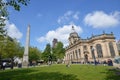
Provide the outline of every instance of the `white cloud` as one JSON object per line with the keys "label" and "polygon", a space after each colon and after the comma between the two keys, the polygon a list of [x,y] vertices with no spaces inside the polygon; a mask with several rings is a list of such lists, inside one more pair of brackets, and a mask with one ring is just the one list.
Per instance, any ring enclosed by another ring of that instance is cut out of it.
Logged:
{"label": "white cloud", "polygon": [[76,12],[73,16],[74,19],[78,20],[79,18],[79,12]]}
{"label": "white cloud", "polygon": [[105,28],[112,27],[116,26],[120,24],[120,12],[117,11],[109,14],[107,14],[102,11],[95,11],[95,12],[87,14],[84,19],[85,24],[89,26],[91,26],[95,28]]}
{"label": "white cloud", "polygon": [[19,31],[15,24],[7,22],[6,26],[8,34],[10,37],[15,38],[18,40],[21,39],[23,34]]}
{"label": "white cloud", "polygon": [[64,16],[68,17],[66,16],[71,16],[73,13],[73,11],[67,11],[64,15]]}
{"label": "white cloud", "polygon": [[78,20],[79,18],[79,12],[67,11],[64,15],[59,17],[57,21],[59,24],[63,23],[61,24],[67,23],[67,24],[74,21],[74,20]]}
{"label": "white cloud", "polygon": [[[53,30],[49,31],[46,35],[41,37],[36,40],[41,43],[43,42],[47,42],[52,43],[52,41],[55,37],[56,38],[60,41],[63,42],[64,46],[68,45],[68,39],[70,32],[71,34],[72,29],[72,25],[65,25],[62,27],[60,27],[55,30]],[[81,33],[82,33],[82,28],[79,26],[73,25],[75,29],[78,34]]]}

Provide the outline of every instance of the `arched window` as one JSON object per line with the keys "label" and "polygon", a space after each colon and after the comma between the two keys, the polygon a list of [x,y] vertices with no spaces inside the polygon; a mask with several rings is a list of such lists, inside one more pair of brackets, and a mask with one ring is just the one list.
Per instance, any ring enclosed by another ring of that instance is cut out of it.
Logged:
{"label": "arched window", "polygon": [[111,55],[111,57],[114,57],[115,56],[115,52],[113,47],[113,43],[111,42],[109,42],[109,47]]}
{"label": "arched window", "polygon": [[71,57],[71,61],[73,58],[72,52],[70,52],[70,53]]}
{"label": "arched window", "polygon": [[90,46],[92,58],[96,58],[95,57],[93,46]]}
{"label": "arched window", "polygon": [[83,47],[83,50],[87,50],[87,46],[85,44]]}
{"label": "arched window", "polygon": [[78,49],[79,55],[79,57],[81,57],[81,53],[80,49]]}
{"label": "arched window", "polygon": [[75,59],[74,50],[73,52],[73,59]]}
{"label": "arched window", "polygon": [[72,57],[72,55],[70,55],[71,59],[71,62],[73,60]]}
{"label": "arched window", "polygon": [[76,59],[78,59],[77,49],[76,51],[75,49]]}
{"label": "arched window", "polygon": [[98,54],[98,58],[102,58],[103,56],[101,44],[97,44],[96,46],[97,54]]}

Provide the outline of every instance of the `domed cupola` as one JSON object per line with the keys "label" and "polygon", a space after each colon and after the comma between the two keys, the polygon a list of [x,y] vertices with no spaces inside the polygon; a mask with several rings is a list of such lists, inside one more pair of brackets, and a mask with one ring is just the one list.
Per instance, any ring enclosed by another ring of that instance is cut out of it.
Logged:
{"label": "domed cupola", "polygon": [[72,27],[72,32],[70,33],[69,40],[69,41],[70,46],[71,44],[75,44],[79,39],[81,37],[79,37],[77,32],[75,30],[73,25]]}

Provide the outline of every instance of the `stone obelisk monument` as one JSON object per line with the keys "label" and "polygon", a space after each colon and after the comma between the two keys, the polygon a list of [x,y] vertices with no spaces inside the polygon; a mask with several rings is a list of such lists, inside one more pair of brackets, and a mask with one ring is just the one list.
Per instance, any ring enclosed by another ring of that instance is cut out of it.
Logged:
{"label": "stone obelisk monument", "polygon": [[30,37],[30,25],[28,25],[26,38],[26,43],[24,53],[23,58],[22,67],[27,68],[29,63],[29,58],[28,57],[29,53],[29,49]]}

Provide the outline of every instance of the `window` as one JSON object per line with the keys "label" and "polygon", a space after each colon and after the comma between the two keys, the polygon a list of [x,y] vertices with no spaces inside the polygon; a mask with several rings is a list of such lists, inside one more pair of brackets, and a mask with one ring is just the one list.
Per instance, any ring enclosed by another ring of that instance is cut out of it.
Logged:
{"label": "window", "polygon": [[90,46],[92,58],[95,58],[93,46]]}
{"label": "window", "polygon": [[83,47],[83,50],[87,50],[87,46],[85,44]]}
{"label": "window", "polygon": [[71,56],[71,62],[72,60],[72,54]]}
{"label": "window", "polygon": [[71,54],[71,61],[73,58],[72,52],[71,51],[70,56]]}
{"label": "window", "polygon": [[75,59],[74,52],[73,50],[73,59]]}
{"label": "window", "polygon": [[79,53],[80,58],[81,57],[81,53],[80,49],[78,49]]}
{"label": "window", "polygon": [[102,58],[103,56],[101,45],[102,44],[97,44],[96,47],[97,52],[98,56],[98,58]]}
{"label": "window", "polygon": [[115,52],[113,47],[113,43],[111,42],[109,42],[109,47],[111,55],[111,57],[114,57],[115,56]]}
{"label": "window", "polygon": [[76,57],[78,60],[77,50],[75,50]]}

